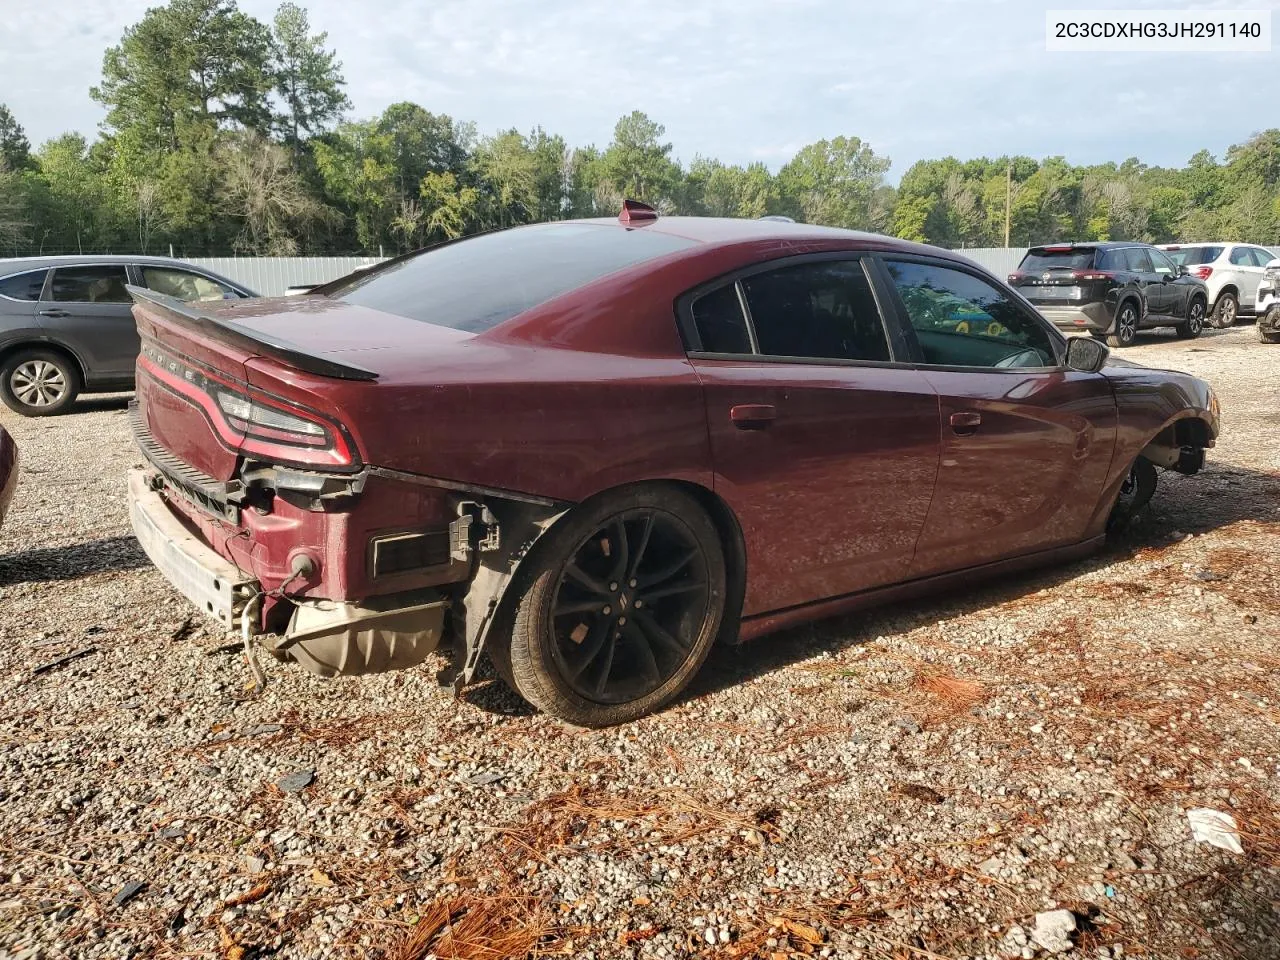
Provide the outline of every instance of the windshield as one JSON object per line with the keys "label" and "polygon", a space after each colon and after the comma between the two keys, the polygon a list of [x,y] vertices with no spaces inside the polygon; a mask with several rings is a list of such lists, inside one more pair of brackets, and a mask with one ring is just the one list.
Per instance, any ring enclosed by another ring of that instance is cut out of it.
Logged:
{"label": "windshield", "polygon": [[1182,247],[1178,249],[1164,249],[1165,254],[1178,265],[1196,265],[1210,263],[1216,260],[1222,253],[1225,247],[1219,246],[1203,246],[1199,247]]}
{"label": "windshield", "polygon": [[694,241],[661,233],[612,225],[567,222],[543,224],[490,233],[436,247],[364,274],[356,274],[325,289],[324,294],[334,299],[466,332],[480,333],[555,297],[633,265],[689,247]]}
{"label": "windshield", "polygon": [[1094,248],[1085,247],[1062,250],[1049,250],[1041,248],[1034,248],[1025,255],[1019,267],[1019,272],[1031,273],[1052,270],[1070,270],[1085,269],[1093,266]]}

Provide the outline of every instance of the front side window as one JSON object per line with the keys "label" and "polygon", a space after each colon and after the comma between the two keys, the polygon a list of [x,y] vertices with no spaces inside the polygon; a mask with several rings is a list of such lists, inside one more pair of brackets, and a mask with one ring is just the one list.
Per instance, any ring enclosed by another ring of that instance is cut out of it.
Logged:
{"label": "front side window", "polygon": [[14,300],[25,301],[39,301],[48,270],[44,269],[17,274],[0,280],[0,295]]}
{"label": "front side window", "polygon": [[225,299],[234,299],[239,296],[230,288],[211,279],[189,271],[165,267],[142,266],[145,287],[184,301],[219,301]]}
{"label": "front side window", "polygon": [[1156,274],[1175,276],[1179,273],[1177,268],[1160,250],[1154,250],[1145,251],[1149,256]]}
{"label": "front side window", "polygon": [[869,282],[860,260],[834,260],[795,265],[745,277],[741,282],[760,353],[768,356],[889,362],[891,358],[884,328]]}
{"label": "front side window", "polygon": [[1049,332],[1000,289],[983,279],[960,270],[927,263],[887,260],[886,265],[901,298],[925,358],[930,365],[1002,368],[1048,367],[1057,365],[1057,355]]}
{"label": "front side window", "polygon": [[1249,248],[1254,260],[1254,265],[1262,267],[1266,267],[1271,260],[1276,259],[1275,255],[1269,251],[1262,248]]}
{"label": "front side window", "polygon": [[57,302],[96,303],[132,303],[132,298],[125,287],[128,281],[126,270],[122,264],[55,268],[51,288],[51,299]]}

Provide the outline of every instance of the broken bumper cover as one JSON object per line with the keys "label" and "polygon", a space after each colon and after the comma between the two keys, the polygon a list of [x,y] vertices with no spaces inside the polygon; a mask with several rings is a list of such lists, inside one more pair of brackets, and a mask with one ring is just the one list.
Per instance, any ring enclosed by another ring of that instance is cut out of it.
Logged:
{"label": "broken bumper cover", "polygon": [[[290,598],[295,608],[285,636],[263,636],[262,645],[280,659],[295,661],[310,671],[324,676],[369,674],[419,665],[440,645],[448,603],[429,591],[412,596],[399,595],[370,601],[368,607],[351,602]],[[186,528],[168,506],[156,483],[164,484],[150,471],[135,468],[129,474],[129,502],[132,527],[145,553],[170,583],[199,609],[229,630],[243,627],[241,619],[250,601],[262,592],[259,582],[241,571]],[[249,634],[259,634],[260,624],[255,617],[248,625]]]}
{"label": "broken bumper cover", "polygon": [[236,628],[246,603],[258,590],[257,584],[190,532],[167,506],[161,493],[153,486],[151,473],[141,469],[132,469],[129,475],[128,497],[131,522],[135,535],[147,556],[173,586],[203,612],[228,629]]}

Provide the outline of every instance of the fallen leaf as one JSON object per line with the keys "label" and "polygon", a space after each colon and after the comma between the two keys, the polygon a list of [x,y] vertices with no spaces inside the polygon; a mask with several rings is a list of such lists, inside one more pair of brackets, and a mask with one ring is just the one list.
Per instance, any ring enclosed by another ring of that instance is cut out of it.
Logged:
{"label": "fallen leaf", "polygon": [[783,928],[791,935],[812,945],[817,945],[823,943],[823,937],[816,929],[810,926],[787,918],[777,917],[770,921],[771,925]]}
{"label": "fallen leaf", "polygon": [[326,887],[330,887],[334,885],[333,879],[326,873],[318,869],[313,869],[310,876],[313,883],[319,886]]}
{"label": "fallen leaf", "polygon": [[632,902],[633,906],[648,906],[652,903],[651,899],[643,896],[636,896]]}
{"label": "fallen leaf", "polygon": [[232,907],[245,905],[254,903],[264,898],[271,889],[271,882],[269,880],[259,884],[248,891],[228,899],[225,904],[226,907]]}
{"label": "fallen leaf", "polygon": [[243,960],[246,952],[244,948],[238,944],[224,926],[220,922],[218,926],[219,931],[220,947],[222,951],[223,960]]}

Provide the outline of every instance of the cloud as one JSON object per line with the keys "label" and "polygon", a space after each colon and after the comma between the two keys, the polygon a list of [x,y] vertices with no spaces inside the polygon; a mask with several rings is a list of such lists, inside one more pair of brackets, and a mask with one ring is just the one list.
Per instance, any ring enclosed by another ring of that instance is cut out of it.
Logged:
{"label": "cloud", "polygon": [[[828,0],[593,0],[554,4],[539,0],[390,0],[368,5],[342,0],[310,0],[312,27],[326,31],[344,66],[356,116],[369,116],[402,99],[476,123],[482,133],[541,125],[577,144],[606,144],[618,117],[639,108],[663,124],[679,158],[700,154],[740,163],[763,160],[776,169],[802,144],[843,134],[857,136],[893,159],[895,176],[920,157],[1061,153],[1079,163],[1137,155],[1152,163],[1181,163],[1203,146],[1218,154],[1265,124],[1261,101],[1248,91],[1270,89],[1273,55],[1047,54],[1044,48],[1044,10],[1070,6],[1063,0],[976,2]],[[73,128],[91,134],[104,113],[87,94],[100,75],[102,52],[156,0],[50,0],[9,9],[0,25],[0,92],[35,142]],[[1126,0],[1126,6],[1204,7],[1204,0]],[[266,21],[274,13],[275,0],[241,0],[241,8]],[[1123,122],[1099,122],[1116,107],[1123,111]]]}

